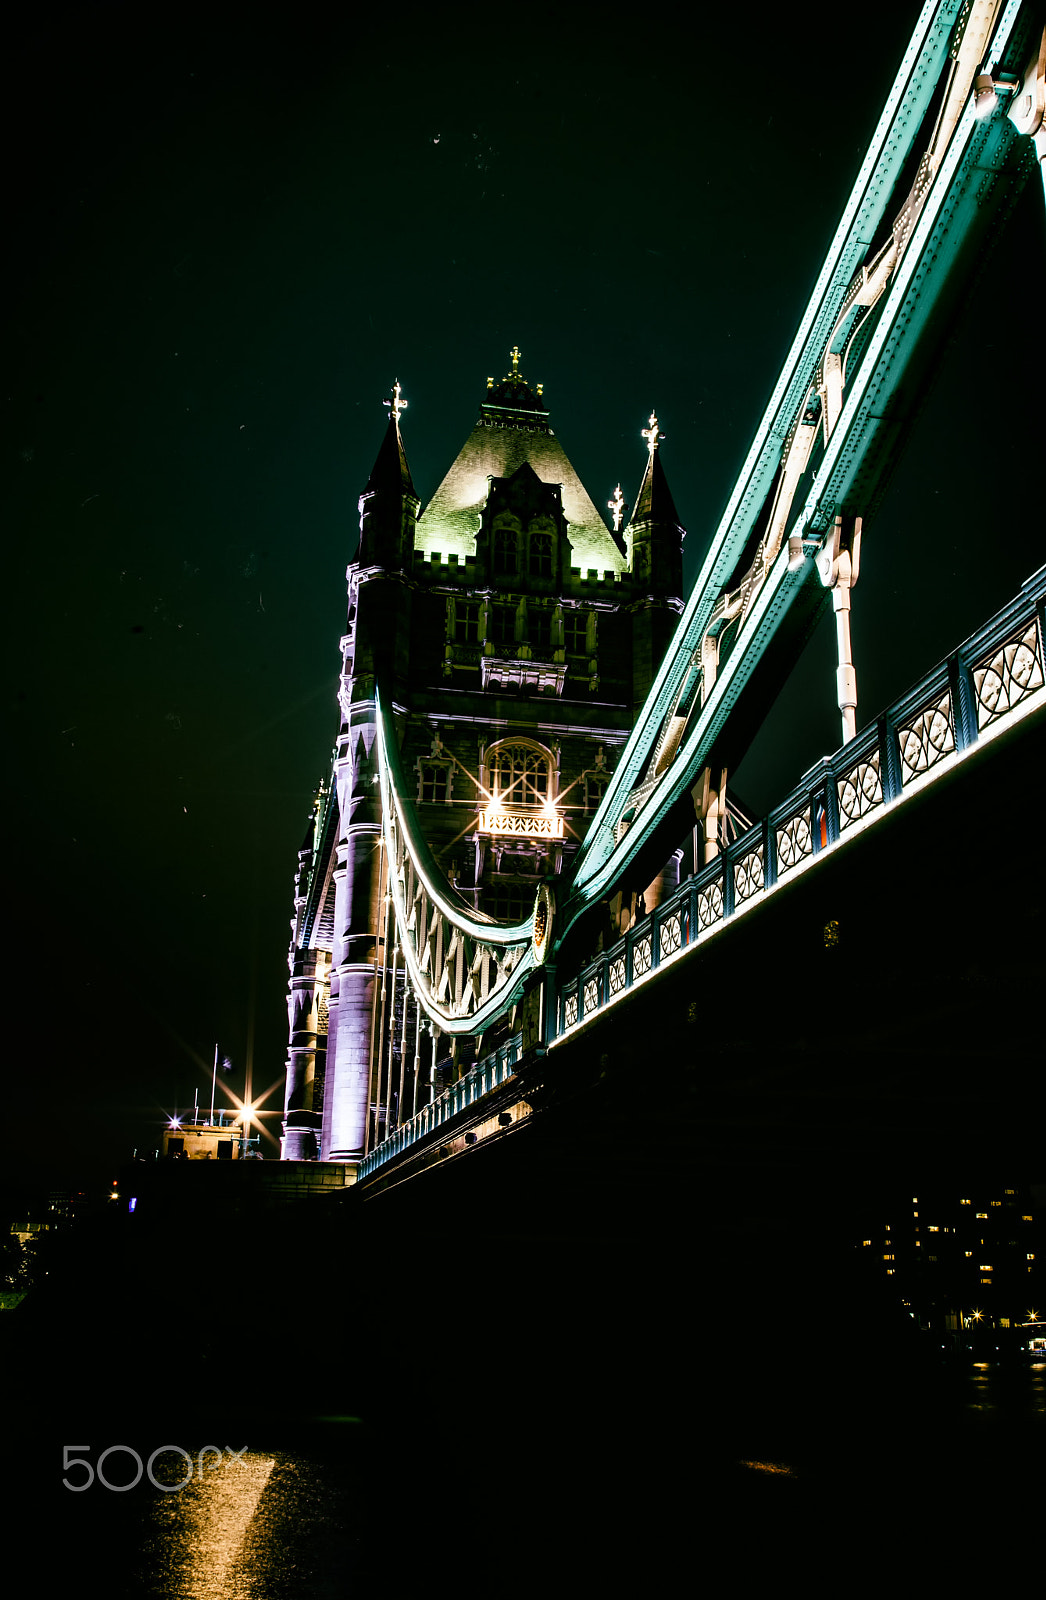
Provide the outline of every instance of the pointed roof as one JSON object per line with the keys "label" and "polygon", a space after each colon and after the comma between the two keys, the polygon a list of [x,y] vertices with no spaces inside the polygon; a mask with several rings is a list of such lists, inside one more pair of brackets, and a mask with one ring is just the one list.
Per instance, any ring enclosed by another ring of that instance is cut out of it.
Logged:
{"label": "pointed roof", "polygon": [[630,519],[630,525],[646,521],[668,524],[678,528],[682,527],[660,458],[659,450],[655,447],[649,455],[644,475]]}
{"label": "pointed roof", "polygon": [[497,383],[488,378],[487,394],[474,427],[441,484],[417,521],[415,549],[474,556],[481,512],[488,499],[490,478],[510,478],[525,461],[543,483],[562,485],[562,502],[575,564],[582,570],[625,572],[626,560],[551,428],[539,386],[533,388],[518,371],[519,349],[513,351],[513,371]]}
{"label": "pointed roof", "polygon": [[402,399],[402,388],[397,378],[391,389],[392,399],[383,402],[389,413],[388,426],[369,478],[362,495],[385,491],[394,495],[406,493],[417,499],[399,428],[399,417],[410,403]]}
{"label": "pointed roof", "polygon": [[404,493],[416,496],[396,415],[390,412],[387,428],[363,493],[367,494],[384,491],[397,495]]}

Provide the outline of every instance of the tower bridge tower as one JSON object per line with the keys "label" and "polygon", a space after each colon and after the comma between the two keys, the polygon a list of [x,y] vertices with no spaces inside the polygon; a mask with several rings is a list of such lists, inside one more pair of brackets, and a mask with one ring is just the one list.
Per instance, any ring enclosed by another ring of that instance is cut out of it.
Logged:
{"label": "tower bridge tower", "polygon": [[[682,608],[682,527],[665,477],[656,416],[643,431],[647,456],[630,520],[619,489],[611,502],[613,532],[585,489],[552,429],[541,388],[524,379],[515,348],[509,373],[488,383],[475,426],[424,510],[414,488],[403,442],[404,398],[395,384],[383,440],[361,499],[359,545],[347,570],[348,604],[338,696],[341,720],[332,766],[299,856],[290,964],[288,1053],[283,1157],[355,1162],[466,1066],[473,1041],[442,1039],[408,988],[388,889],[375,742],[378,694],[392,718],[421,833],[440,868],[477,911],[509,923],[527,916],[542,878],[561,873],[583,836],[657,670]],[[647,911],[676,880],[672,861],[643,895]],[[631,907],[610,907],[615,931],[628,922]]]}

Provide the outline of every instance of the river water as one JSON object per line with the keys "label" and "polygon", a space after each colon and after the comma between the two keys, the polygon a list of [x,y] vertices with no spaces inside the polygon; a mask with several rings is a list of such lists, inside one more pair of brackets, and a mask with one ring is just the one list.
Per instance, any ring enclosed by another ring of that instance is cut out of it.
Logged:
{"label": "river water", "polygon": [[[128,1428],[118,1440],[95,1431],[73,1442],[67,1471],[57,1440],[37,1440],[22,1458],[6,1508],[44,1521],[31,1554],[32,1592],[59,1595],[87,1576],[110,1597],[163,1596],[187,1600],[284,1600],[446,1586],[456,1593],[532,1592],[554,1572],[569,1586],[611,1584],[632,1570],[650,1593],[670,1592],[679,1564],[740,1562],[749,1582],[802,1550],[804,1563],[833,1546],[882,1551],[875,1531],[911,1519],[934,1526],[933,1570],[963,1570],[971,1557],[963,1522],[973,1515],[981,1543],[1004,1528],[1010,1551],[1038,1521],[1046,1434],[1046,1366],[967,1361],[941,1372],[932,1429],[898,1426],[902,1403],[878,1433],[858,1404],[868,1375],[855,1368],[854,1387],[790,1437],[781,1416],[727,1438],[721,1427],[702,1432],[701,1409],[716,1413],[721,1374],[711,1367],[688,1375],[698,1404],[679,1416],[616,1414],[610,1395],[602,1416],[565,1414],[560,1395],[553,1416],[522,1376],[502,1390],[492,1418],[490,1392],[395,1410],[379,1425],[347,1415],[276,1420],[213,1407],[206,1432],[189,1436],[172,1407],[165,1437]],[[795,1372],[797,1391],[812,1375]]]}

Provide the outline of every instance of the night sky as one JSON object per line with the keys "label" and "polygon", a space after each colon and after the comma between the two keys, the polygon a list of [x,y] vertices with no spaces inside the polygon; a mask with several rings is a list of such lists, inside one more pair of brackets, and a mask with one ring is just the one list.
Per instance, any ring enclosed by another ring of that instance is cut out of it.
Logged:
{"label": "night sky", "polygon": [[[409,404],[403,432],[418,494],[427,501],[470,430],[489,375],[501,376],[518,341],[525,376],[543,384],[557,434],[598,506],[621,484],[633,499],[645,461],[640,429],[656,406],[692,576],[749,445],[919,10],[895,7],[856,51],[824,0],[807,9],[797,45],[790,11],[760,35],[750,22],[693,39],[695,8],[382,8],[333,22],[318,10],[145,13],[127,4],[35,9],[9,50],[4,479],[8,558],[6,789],[11,890],[4,1164],[8,1181],[34,1185],[106,1184],[134,1148],[152,1150],[165,1113],[208,1099],[213,1045],[232,1057],[237,1091],[250,1053],[256,1092],[283,1077],[287,940],[296,852],[338,727],[334,694],[357,504],[386,424],[381,402],[398,376]],[[862,724],[1017,591],[1045,557],[1031,367],[1040,325],[1046,234],[1041,186],[1031,182],[941,358],[938,381],[865,544],[852,628]],[[735,782],[741,800],[758,815],[839,742],[830,613]]]}

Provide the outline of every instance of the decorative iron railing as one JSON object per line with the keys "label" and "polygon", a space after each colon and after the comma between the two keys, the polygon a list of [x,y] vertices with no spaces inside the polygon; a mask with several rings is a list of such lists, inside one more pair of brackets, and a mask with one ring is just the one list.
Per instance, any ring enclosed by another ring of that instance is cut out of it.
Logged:
{"label": "decorative iron railing", "polygon": [[399,1127],[368,1154],[358,1168],[357,1180],[365,1179],[383,1165],[425,1139],[511,1078],[522,1054],[522,1035],[518,1034],[474,1065],[471,1070]]}
{"label": "decorative iron railing", "polygon": [[559,1035],[567,1035],[637,984],[708,937],[723,923],[763,899],[780,882],[876,820],[895,803],[931,781],[1026,712],[1046,704],[1046,661],[1044,657],[1046,566],[1024,585],[1021,595],[851,741],[809,771],[789,796],[610,948],[559,987],[558,1004],[549,1010]]}

